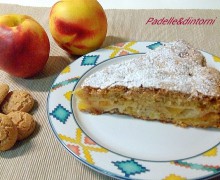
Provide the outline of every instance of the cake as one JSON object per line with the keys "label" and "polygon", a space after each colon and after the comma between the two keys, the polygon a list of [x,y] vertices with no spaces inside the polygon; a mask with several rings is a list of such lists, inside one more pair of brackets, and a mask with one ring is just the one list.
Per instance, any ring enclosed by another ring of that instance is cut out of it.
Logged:
{"label": "cake", "polygon": [[90,75],[82,82],[81,86],[73,92],[76,97],[79,110],[90,113],[95,114],[111,113],[128,115],[144,120],[157,121],[174,124],[183,127],[189,126],[193,127],[208,128],[212,127],[216,128],[220,128],[220,72],[213,68],[207,66],[205,58],[202,53],[183,40],[179,40],[173,42],[165,43],[161,46],[153,50],[148,49],[146,53],[136,58],[132,58],[115,64],[112,64]]}

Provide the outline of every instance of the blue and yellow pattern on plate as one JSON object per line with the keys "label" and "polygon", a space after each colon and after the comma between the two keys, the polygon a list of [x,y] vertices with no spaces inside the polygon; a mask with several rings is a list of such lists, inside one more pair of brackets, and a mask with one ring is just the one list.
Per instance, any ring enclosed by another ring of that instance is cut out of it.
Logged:
{"label": "blue and yellow pattern on plate", "polygon": [[[49,122],[54,133],[61,144],[76,158],[93,169],[99,172],[109,176],[121,179],[157,179],[170,180],[174,179],[178,180],[183,179],[200,179],[217,176],[220,172],[220,131],[216,129],[201,129],[189,128],[185,129],[171,125],[134,119],[126,116],[112,115],[105,114],[98,116],[83,113],[78,111],[73,93],[74,89],[78,87],[85,77],[97,70],[112,63],[116,63],[122,61],[138,56],[146,52],[147,49],[154,49],[162,45],[162,42],[128,42],[124,43],[119,43],[93,52],[81,57],[65,68],[59,75],[54,82],[49,93],[47,106]],[[220,58],[209,54],[205,52],[202,52],[206,58],[208,65],[220,69]]]}

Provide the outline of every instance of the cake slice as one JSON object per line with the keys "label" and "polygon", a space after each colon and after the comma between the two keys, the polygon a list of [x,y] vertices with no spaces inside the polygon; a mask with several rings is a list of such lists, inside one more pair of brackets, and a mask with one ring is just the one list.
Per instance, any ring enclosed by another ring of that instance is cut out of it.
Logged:
{"label": "cake slice", "polygon": [[119,63],[110,65],[96,72],[85,79],[80,88],[76,89],[74,93],[77,99],[78,106],[79,110],[95,114],[110,113],[123,114],[146,120],[154,120],[173,124],[184,127],[188,126],[206,128],[211,127],[220,128],[220,72],[213,68],[206,66],[206,62],[204,56],[197,50],[184,41],[176,41],[174,42],[166,43],[154,50],[149,49],[147,53],[137,58],[130,59]]}

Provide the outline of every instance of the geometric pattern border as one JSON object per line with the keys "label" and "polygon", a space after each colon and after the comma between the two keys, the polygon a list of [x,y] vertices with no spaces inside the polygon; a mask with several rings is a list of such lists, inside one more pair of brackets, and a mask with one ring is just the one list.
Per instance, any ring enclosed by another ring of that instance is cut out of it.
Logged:
{"label": "geometric pattern border", "polygon": [[[100,146],[84,133],[73,119],[73,115],[71,111],[71,97],[75,85],[83,75],[79,73],[77,68],[72,66],[76,66],[79,68],[83,68],[85,73],[93,67],[106,60],[106,57],[111,58],[128,55],[128,54],[143,53],[149,49],[154,49],[163,44],[160,42],[137,42],[133,41],[131,42],[119,43],[88,54],[81,57],[65,68],[57,78],[52,86],[48,96],[48,110],[49,120],[53,130],[59,140],[65,144],[66,148],[79,158],[82,162],[86,162],[88,166],[110,176],[118,178],[129,179],[155,179],[155,177],[161,177],[158,179],[172,180],[200,178],[202,172],[208,177],[220,173],[220,152],[219,154],[220,144],[208,151],[197,156],[183,160],[179,160],[163,162],[153,162],[130,158],[128,158],[110,151]],[[74,127],[71,134],[66,134],[65,131],[59,130],[63,128],[74,122]],[[220,59],[219,57],[208,55],[213,58],[213,63],[216,63],[220,68]],[[181,168],[185,169],[190,173],[180,174],[178,170],[182,169]],[[169,166],[170,167],[160,171],[165,166]],[[60,98],[56,99],[58,94]],[[215,161],[218,163],[209,163]]]}

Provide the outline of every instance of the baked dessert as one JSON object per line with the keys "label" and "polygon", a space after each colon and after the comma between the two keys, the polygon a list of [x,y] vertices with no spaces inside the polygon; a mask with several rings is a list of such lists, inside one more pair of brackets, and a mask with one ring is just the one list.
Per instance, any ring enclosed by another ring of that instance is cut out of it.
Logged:
{"label": "baked dessert", "polygon": [[34,104],[34,100],[32,96],[28,92],[21,90],[16,90],[9,92],[2,103],[0,108],[3,113],[6,114],[10,114],[8,113],[16,111],[29,112],[33,108]]}
{"label": "baked dessert", "polygon": [[25,139],[31,135],[33,133],[36,126],[36,123],[32,115],[28,113],[19,111],[13,111],[6,115],[8,116],[17,128],[18,132],[18,135],[17,140],[19,141]]}
{"label": "baked dessert", "polygon": [[1,104],[7,95],[9,91],[9,86],[7,84],[1,83],[0,84],[0,104]]}
{"label": "baked dessert", "polygon": [[174,42],[166,43],[154,50],[148,50],[147,53],[137,58],[130,59],[119,63],[110,65],[91,75],[84,80],[80,88],[76,89],[74,93],[77,99],[78,107],[81,111],[85,111],[94,114],[111,113],[124,114],[147,120],[157,120],[162,122],[171,123],[184,127],[188,126],[204,128],[213,127],[220,128],[220,72],[217,70],[206,65],[206,61],[202,53],[194,48],[185,41],[180,40]]}
{"label": "baked dessert", "polygon": [[5,115],[0,113],[0,151],[4,151],[8,150],[13,147],[16,142],[18,134],[17,128],[10,119]]}

